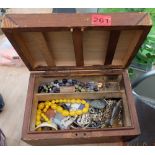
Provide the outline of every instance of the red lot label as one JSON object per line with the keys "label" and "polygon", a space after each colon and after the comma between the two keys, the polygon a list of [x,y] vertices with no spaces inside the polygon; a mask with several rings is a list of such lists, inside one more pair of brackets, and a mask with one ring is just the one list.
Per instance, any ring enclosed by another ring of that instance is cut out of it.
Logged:
{"label": "red lot label", "polygon": [[104,15],[94,14],[93,13],[91,21],[92,25],[101,26],[111,26],[111,16],[106,15],[108,16]]}

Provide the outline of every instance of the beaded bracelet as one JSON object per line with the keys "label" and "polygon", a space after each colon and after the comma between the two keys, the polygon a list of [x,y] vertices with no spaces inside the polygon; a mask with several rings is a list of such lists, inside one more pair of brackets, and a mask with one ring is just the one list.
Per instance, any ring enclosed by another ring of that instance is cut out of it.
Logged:
{"label": "beaded bracelet", "polygon": [[[51,106],[51,109],[56,110],[56,112],[58,112],[62,114],[62,115],[66,117],[69,116],[75,116],[84,114],[88,112],[89,108],[89,102],[88,104],[85,100],[75,99],[58,99],[54,100],[50,101],[52,102],[48,101],[44,102],[45,103],[41,102],[38,106],[38,107],[36,119],[36,126],[40,125],[41,123],[40,118],[41,120],[41,116],[46,122],[50,123],[50,122],[49,118],[43,113],[47,112],[47,111]],[[85,106],[82,110],[75,110],[67,111],[69,110],[65,110],[60,106],[56,104],[60,103],[58,104],[64,103],[68,103],[75,104],[73,103],[82,104]]]}

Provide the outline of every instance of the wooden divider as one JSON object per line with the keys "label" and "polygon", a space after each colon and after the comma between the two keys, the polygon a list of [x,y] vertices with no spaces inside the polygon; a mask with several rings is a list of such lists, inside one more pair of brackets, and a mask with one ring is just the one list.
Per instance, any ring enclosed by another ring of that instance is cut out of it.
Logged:
{"label": "wooden divider", "polygon": [[116,48],[119,38],[120,34],[120,31],[116,30],[112,30],[110,33],[110,35],[107,49],[106,54],[106,56],[104,65],[111,65],[112,63]]}
{"label": "wooden divider", "polygon": [[67,93],[37,93],[33,94],[35,95],[35,99],[36,97],[39,101],[43,101],[55,99],[61,99],[59,98],[64,99],[64,98],[67,99],[71,99],[75,98],[79,99],[77,98],[84,99],[92,99],[107,98],[119,98],[123,95],[121,94],[125,92],[123,91],[110,91],[112,92],[106,91],[102,91],[100,92],[83,92]]}
{"label": "wooden divider", "polygon": [[74,48],[75,58],[76,62],[76,66],[84,66],[83,50],[83,36],[82,31],[78,29],[74,29],[72,33],[72,36]]}
{"label": "wooden divider", "polygon": [[52,51],[49,47],[47,38],[45,33],[41,33],[42,43],[44,46],[44,51],[42,51],[45,59],[48,66],[55,66],[55,62]]}

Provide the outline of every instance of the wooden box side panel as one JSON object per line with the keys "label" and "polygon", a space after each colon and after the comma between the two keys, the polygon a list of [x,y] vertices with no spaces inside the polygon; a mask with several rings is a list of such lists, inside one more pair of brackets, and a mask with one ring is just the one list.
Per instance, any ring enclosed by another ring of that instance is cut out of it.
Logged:
{"label": "wooden box side panel", "polygon": [[35,76],[34,74],[30,74],[28,89],[26,101],[24,116],[22,131],[22,137],[26,137],[28,132],[29,127],[31,119],[30,117],[32,109],[33,100],[34,94],[34,88],[35,80]]}
{"label": "wooden box side panel", "polygon": [[128,75],[128,71],[126,69],[123,73],[125,87],[127,99],[128,100],[128,104],[130,111],[131,115],[131,119],[135,129],[135,132],[137,132],[137,134],[140,134],[140,129],[138,121],[137,113],[135,103],[135,101],[133,97],[131,85]]}

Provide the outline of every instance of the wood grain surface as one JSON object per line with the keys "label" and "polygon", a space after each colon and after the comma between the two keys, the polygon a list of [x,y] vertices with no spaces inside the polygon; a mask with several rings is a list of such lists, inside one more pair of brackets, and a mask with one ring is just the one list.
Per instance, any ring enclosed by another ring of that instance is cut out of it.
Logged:
{"label": "wood grain surface", "polygon": [[[28,15],[22,14],[9,14],[7,15],[5,20],[3,23],[6,29],[7,28],[15,28],[19,27],[24,28],[34,28],[39,27],[37,28],[44,27],[46,28],[51,27],[64,27],[68,28],[72,27],[76,27],[80,26],[81,27],[85,27],[89,26],[94,27],[94,25],[92,25],[91,18],[91,14],[66,14],[60,13],[62,14],[26,14]],[[119,26],[117,27],[124,26],[131,26],[131,25],[139,27],[140,26],[151,25],[152,23],[147,13],[139,12],[141,13],[122,13],[116,13],[104,14],[106,15],[110,15],[112,19],[112,26]],[[9,25],[8,21],[9,19],[11,23]],[[111,26],[109,27],[107,27],[107,29],[111,28]]]}

